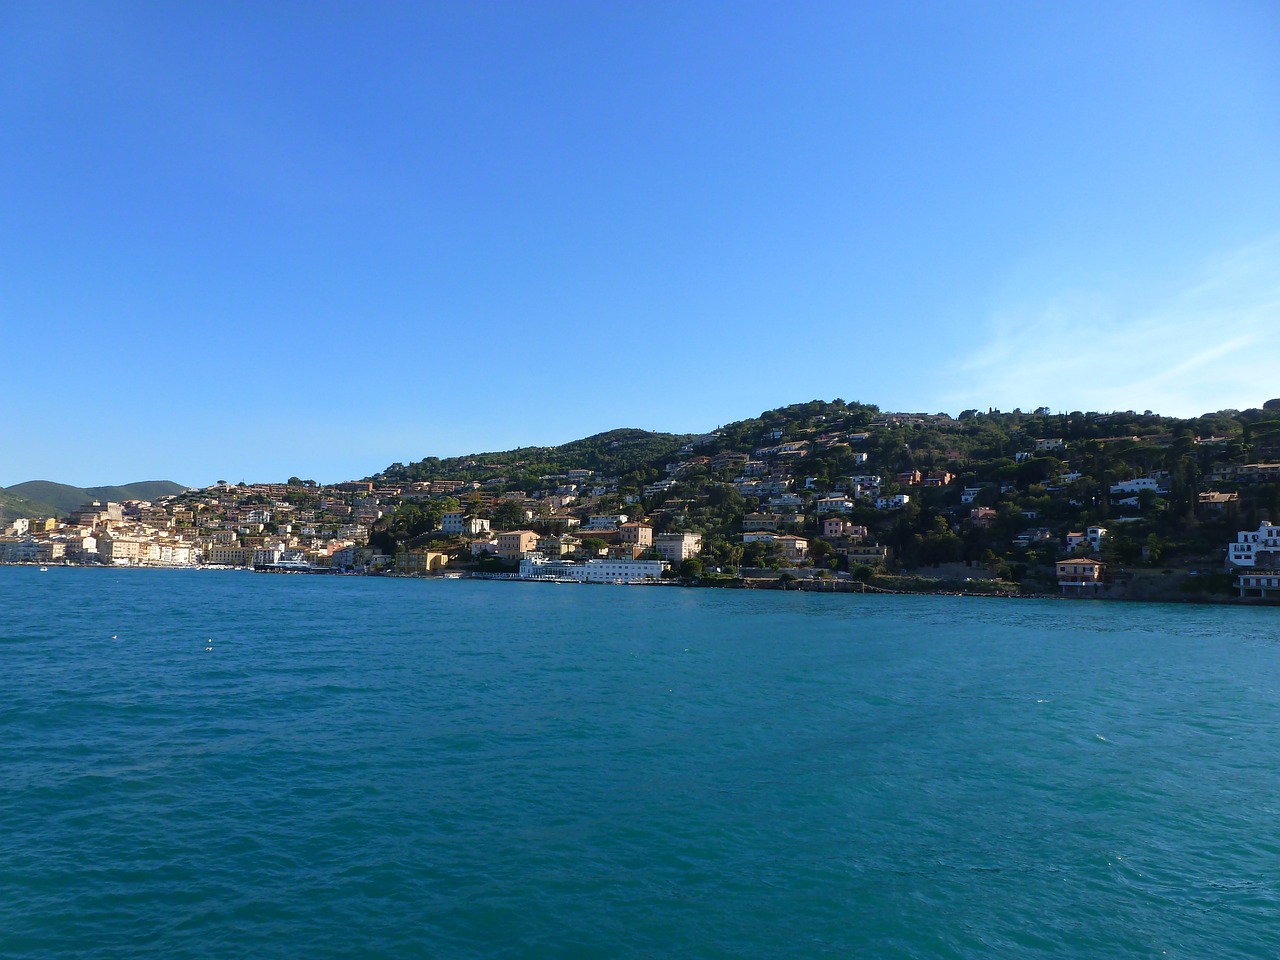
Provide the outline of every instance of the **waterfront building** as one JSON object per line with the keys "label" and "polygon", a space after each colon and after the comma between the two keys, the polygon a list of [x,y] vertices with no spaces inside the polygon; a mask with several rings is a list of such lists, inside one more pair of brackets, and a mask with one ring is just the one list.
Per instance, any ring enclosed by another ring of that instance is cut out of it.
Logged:
{"label": "waterfront building", "polygon": [[530,530],[518,530],[500,533],[497,538],[497,554],[505,560],[519,560],[536,549],[538,534]]}
{"label": "waterfront building", "polygon": [[411,575],[418,575],[437,572],[445,567],[448,562],[448,555],[439,551],[434,551],[424,547],[419,547],[402,552],[396,556],[396,572]]}
{"label": "waterfront building", "polygon": [[666,565],[662,560],[594,559],[579,563],[568,561],[553,561],[536,554],[523,559],[520,564],[519,575],[521,579],[567,579],[582,582],[615,583],[632,583],[659,579]]}
{"label": "waterfront building", "polygon": [[684,560],[697,556],[701,552],[702,538],[698,533],[669,533],[657,535],[654,545],[654,550],[665,560],[673,566],[677,566]]}
{"label": "waterfront building", "polygon": [[1237,541],[1229,545],[1227,559],[1230,565],[1238,567],[1257,567],[1269,569],[1280,566],[1280,527],[1264,520],[1256,531],[1238,531]]}
{"label": "waterfront building", "polygon": [[145,549],[145,542],[133,537],[110,533],[103,533],[98,539],[98,552],[103,563],[119,565],[132,565],[138,563]]}
{"label": "waterfront building", "polygon": [[1239,590],[1239,595],[1242,599],[1255,596],[1261,599],[1280,598],[1280,574],[1274,573],[1265,574],[1257,573],[1242,573],[1237,576],[1236,585]]}
{"label": "waterfront building", "polygon": [[1085,558],[1073,558],[1057,562],[1056,566],[1057,582],[1065,594],[1071,590],[1081,591],[1097,589],[1103,585],[1106,565],[1096,560]]}

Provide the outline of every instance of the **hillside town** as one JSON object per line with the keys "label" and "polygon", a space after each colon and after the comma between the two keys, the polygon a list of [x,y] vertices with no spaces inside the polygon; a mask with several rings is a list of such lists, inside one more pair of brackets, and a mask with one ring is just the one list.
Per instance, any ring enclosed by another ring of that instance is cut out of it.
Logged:
{"label": "hillside town", "polygon": [[[881,584],[909,578],[966,584],[960,589],[1145,598],[1155,583],[1176,581],[1184,594],[1223,594],[1267,600],[1280,593],[1280,439],[1271,402],[1252,419],[1227,413],[1201,424],[1142,414],[978,414],[884,414],[866,405],[813,401],[693,437],[618,430],[569,445],[391,467],[369,479],[324,485],[295,478],[285,483],[217,484],[156,499],[86,503],[66,516],[13,519],[0,537],[0,563],[252,568],[260,571],[482,576],[567,582],[652,583]],[[1274,453],[1275,460],[1251,460],[1257,451]]]}

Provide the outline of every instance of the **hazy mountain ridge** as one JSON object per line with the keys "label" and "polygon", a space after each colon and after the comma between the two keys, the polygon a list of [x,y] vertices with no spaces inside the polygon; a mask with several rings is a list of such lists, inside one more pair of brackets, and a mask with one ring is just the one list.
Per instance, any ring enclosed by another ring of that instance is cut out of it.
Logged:
{"label": "hazy mountain ridge", "polygon": [[44,480],[32,480],[0,489],[0,507],[7,518],[65,515],[83,504],[94,500],[107,501],[120,501],[133,499],[150,500],[183,492],[187,487],[169,480],[149,480],[120,485],[111,485],[85,488]]}

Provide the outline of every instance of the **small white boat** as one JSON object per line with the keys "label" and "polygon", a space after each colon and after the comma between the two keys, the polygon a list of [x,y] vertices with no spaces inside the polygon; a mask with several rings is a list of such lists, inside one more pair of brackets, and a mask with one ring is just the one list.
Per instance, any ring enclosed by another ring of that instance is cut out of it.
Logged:
{"label": "small white boat", "polygon": [[47,572],[49,568],[46,566],[41,565],[39,569],[40,572]]}

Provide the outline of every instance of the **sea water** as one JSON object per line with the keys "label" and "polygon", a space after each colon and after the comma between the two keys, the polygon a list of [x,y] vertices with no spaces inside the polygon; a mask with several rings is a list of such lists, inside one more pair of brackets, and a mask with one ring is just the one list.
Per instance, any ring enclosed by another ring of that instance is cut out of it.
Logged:
{"label": "sea water", "polygon": [[630,587],[22,567],[0,569],[0,957],[440,957],[444,958],[833,957],[1255,958],[1280,956],[1280,610],[997,599],[865,596]]}

